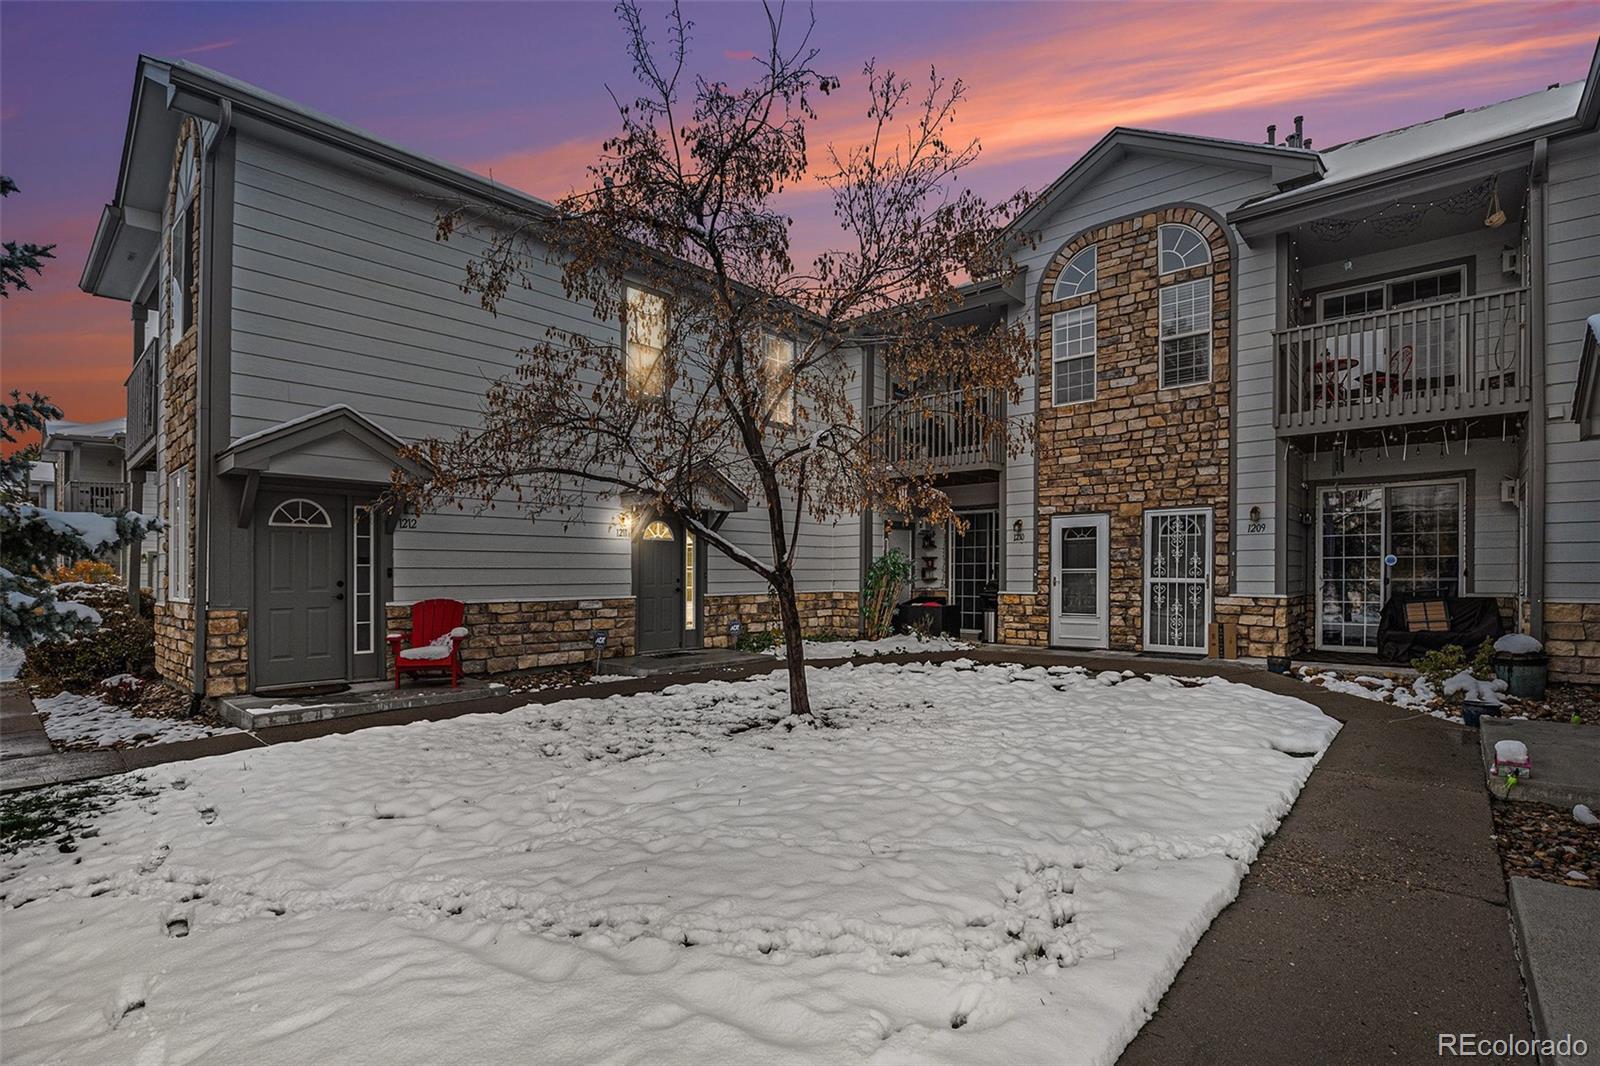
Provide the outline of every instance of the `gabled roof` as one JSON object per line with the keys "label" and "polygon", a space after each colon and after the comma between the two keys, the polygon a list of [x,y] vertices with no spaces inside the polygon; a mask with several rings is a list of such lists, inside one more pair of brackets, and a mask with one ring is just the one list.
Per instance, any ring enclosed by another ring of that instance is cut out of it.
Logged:
{"label": "gabled roof", "polygon": [[1228,166],[1258,168],[1268,172],[1273,183],[1279,185],[1320,175],[1324,167],[1316,151],[1267,144],[1116,126],[1065,171],[1037,197],[1031,206],[1008,227],[1009,232],[1021,234],[1103,171],[1133,152],[1205,160]]}
{"label": "gabled roof", "polygon": [[546,214],[554,209],[549,202],[462,168],[416,153],[359,128],[189,60],[140,56],[113,200],[104,208],[78,285],[84,292],[131,300],[133,287],[143,276],[121,266],[146,260],[155,247],[165,203],[173,143],[184,115],[193,115],[212,122],[244,119],[261,121],[352,153],[425,181],[523,212]]}
{"label": "gabled roof", "polygon": [[1538,138],[1591,128],[1600,120],[1600,50],[1597,46],[1587,78],[1474,109],[1457,111],[1437,118],[1321,150],[1325,171],[1319,179],[1246,202],[1230,215],[1230,221],[1239,222],[1392,181],[1471,158],[1490,155],[1535,142]]}
{"label": "gabled roof", "polygon": [[387,483],[391,470],[400,469],[415,476],[423,473],[422,465],[400,454],[405,445],[400,438],[346,404],[334,404],[237,439],[217,455],[217,471],[223,475],[268,475],[369,484]]}

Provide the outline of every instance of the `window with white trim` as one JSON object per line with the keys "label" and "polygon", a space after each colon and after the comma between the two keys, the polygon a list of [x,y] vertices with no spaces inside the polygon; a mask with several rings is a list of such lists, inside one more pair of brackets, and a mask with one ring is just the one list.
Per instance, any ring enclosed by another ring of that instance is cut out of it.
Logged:
{"label": "window with white trim", "polygon": [[683,583],[685,616],[684,629],[688,631],[696,630],[697,623],[696,596],[697,541],[694,534],[686,529],[684,543],[684,572]]}
{"label": "window with white trim", "polygon": [[1184,269],[1208,265],[1211,261],[1210,245],[1201,234],[1190,226],[1179,224],[1162,224],[1158,231],[1159,259],[1159,274],[1165,274]]}
{"label": "window with white trim", "polygon": [[354,654],[368,654],[374,651],[376,635],[375,525],[373,507],[358,505],[353,508],[352,534],[353,538],[352,606],[353,630],[352,650]]}
{"label": "window with white trim", "polygon": [[796,345],[794,339],[768,334],[764,338],[763,382],[769,396],[779,390],[784,392],[772,404],[771,422],[782,425],[793,425],[797,417],[797,400],[794,381],[792,376],[796,353]]}
{"label": "window with white trim", "polygon": [[189,575],[189,503],[187,491],[187,471],[179,470],[170,475],[167,480],[168,502],[165,534],[167,551],[168,599],[183,602],[190,600]]}
{"label": "window with white trim", "polygon": [[186,140],[176,173],[174,206],[169,234],[171,265],[169,275],[172,290],[169,305],[173,320],[174,341],[181,338],[196,322],[195,280],[197,271],[195,194],[197,185],[198,165],[196,155],[196,136]]}
{"label": "window with white trim", "polygon": [[1063,268],[1056,282],[1053,292],[1053,299],[1060,300],[1095,292],[1097,288],[1097,245],[1091,245],[1077,252]]}
{"label": "window with white trim", "polygon": [[1056,406],[1093,400],[1095,394],[1097,336],[1097,305],[1090,305],[1054,314],[1051,319],[1053,401]]}
{"label": "window with white trim", "polygon": [[1160,290],[1160,340],[1161,348],[1160,387],[1165,388],[1202,383],[1209,380],[1211,372],[1211,278],[1207,278],[1165,287]]}
{"label": "window with white trim", "polygon": [[665,300],[661,295],[631,286],[626,286],[624,303],[624,335],[626,355],[626,380],[629,393],[637,398],[664,396],[666,383],[664,354],[668,333],[668,314]]}

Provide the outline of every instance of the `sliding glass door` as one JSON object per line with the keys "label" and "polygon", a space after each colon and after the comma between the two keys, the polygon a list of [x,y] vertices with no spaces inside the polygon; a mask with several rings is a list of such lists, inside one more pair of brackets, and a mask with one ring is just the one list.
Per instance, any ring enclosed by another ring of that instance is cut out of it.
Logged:
{"label": "sliding glass door", "polygon": [[1318,493],[1317,615],[1316,648],[1327,650],[1376,651],[1382,607],[1392,595],[1455,597],[1462,589],[1464,545],[1463,484],[1459,481],[1326,487]]}

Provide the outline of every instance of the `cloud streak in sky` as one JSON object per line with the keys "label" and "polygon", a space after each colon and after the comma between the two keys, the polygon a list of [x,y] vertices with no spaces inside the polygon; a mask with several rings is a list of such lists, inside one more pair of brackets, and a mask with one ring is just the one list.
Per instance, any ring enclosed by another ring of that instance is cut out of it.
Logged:
{"label": "cloud streak in sky", "polygon": [[[455,161],[513,187],[551,199],[586,184],[586,168],[617,124],[606,86],[626,100],[634,91],[620,35],[593,5],[423,5],[0,5],[0,86],[5,102],[6,167],[24,191],[6,203],[5,240],[57,241],[60,246],[35,290],[9,299],[0,326],[4,388],[46,388],[76,420],[107,418],[122,411],[121,383],[132,362],[128,308],[76,292],[75,284],[101,204],[112,192],[136,53],[187,55],[429,154]],[[853,144],[868,133],[860,65],[871,55],[919,83],[931,65],[970,86],[953,135],[981,139],[984,153],[969,182],[991,197],[1046,185],[1112,126],[1146,126],[1253,141],[1302,113],[1318,148],[1581,78],[1595,43],[1593,8],[1571,3],[1345,3],[1334,5],[1239,3],[860,4],[819,6],[813,40],[823,48],[821,69],[846,76],[844,90],[820,101],[824,114],[810,131],[814,169],[823,163],[826,143]],[[749,6],[701,6],[690,69],[737,82],[753,73],[751,43],[764,46],[766,21]],[[789,193],[785,205],[798,220],[797,253],[841,238],[815,182]]]}

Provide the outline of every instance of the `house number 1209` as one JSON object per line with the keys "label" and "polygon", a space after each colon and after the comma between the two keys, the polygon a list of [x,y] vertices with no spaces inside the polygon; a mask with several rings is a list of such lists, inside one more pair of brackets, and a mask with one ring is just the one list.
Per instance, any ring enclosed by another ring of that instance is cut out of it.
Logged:
{"label": "house number 1209", "polygon": [[1246,530],[1246,534],[1258,534],[1267,532],[1267,523],[1264,521],[1253,521],[1247,523]]}

